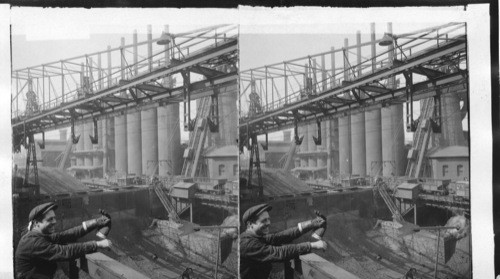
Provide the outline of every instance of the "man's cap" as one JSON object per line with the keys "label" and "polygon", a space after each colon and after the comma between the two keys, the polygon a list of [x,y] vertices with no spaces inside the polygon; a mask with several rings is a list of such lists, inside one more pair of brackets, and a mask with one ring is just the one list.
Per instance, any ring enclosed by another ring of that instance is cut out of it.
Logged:
{"label": "man's cap", "polygon": [[53,210],[57,209],[58,205],[52,202],[48,202],[48,203],[41,204],[35,207],[30,211],[29,216],[29,220],[30,222],[34,220],[43,215],[51,210]]}
{"label": "man's cap", "polygon": [[246,210],[242,218],[243,224],[246,224],[248,220],[252,219],[254,217],[258,216],[263,212],[272,210],[272,206],[271,206],[267,204],[260,204],[255,206],[254,206]]}

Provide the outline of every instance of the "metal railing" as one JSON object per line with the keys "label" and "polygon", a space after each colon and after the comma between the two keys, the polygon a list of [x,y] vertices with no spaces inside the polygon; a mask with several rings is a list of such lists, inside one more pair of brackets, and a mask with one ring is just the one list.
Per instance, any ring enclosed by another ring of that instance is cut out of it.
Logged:
{"label": "metal railing", "polygon": [[12,83],[11,115],[12,119],[22,119],[26,117],[26,101],[25,96],[27,92],[34,92],[39,100],[38,104],[40,112],[55,108],[63,104],[77,100],[91,94],[110,88],[119,84],[121,80],[126,80],[168,66],[172,58],[181,59],[201,53],[208,49],[226,42],[237,40],[237,26],[231,25],[220,25],[200,29],[181,34],[172,34],[172,42],[166,46],[160,46],[155,43],[160,39],[152,39],[152,35],[145,41],[137,42],[137,37],[134,33],[134,43],[126,45],[123,38],[121,46],[112,48],[108,46],[107,50],[90,53],[20,69],[13,70],[11,79]]}
{"label": "metal railing", "polygon": [[[249,118],[248,105],[250,101],[249,93],[253,92],[259,94],[263,114],[279,109],[308,97],[317,95],[324,91],[343,86],[343,82],[369,75],[392,66],[393,62],[390,57],[403,61],[409,60],[413,57],[440,47],[449,42],[460,40],[465,40],[465,23],[452,23],[397,36],[393,47],[376,54],[369,58],[356,64],[349,61],[349,54],[350,50],[364,47],[375,46],[380,40],[371,41],[336,49],[283,62],[245,70],[240,72],[240,118]],[[379,81],[379,86],[385,88],[389,86],[389,79]],[[344,64],[342,68],[338,66],[339,57]],[[349,92],[345,92],[347,98],[353,98]]]}

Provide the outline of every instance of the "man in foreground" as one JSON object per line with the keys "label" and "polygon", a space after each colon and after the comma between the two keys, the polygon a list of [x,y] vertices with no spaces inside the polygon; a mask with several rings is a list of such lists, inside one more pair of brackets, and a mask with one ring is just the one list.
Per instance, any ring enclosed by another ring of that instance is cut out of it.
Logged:
{"label": "man in foreground", "polygon": [[266,204],[261,204],[250,208],[245,212],[242,218],[243,226],[246,226],[246,231],[240,235],[240,275],[242,279],[264,279],[268,278],[272,268],[272,262],[279,262],[294,259],[300,255],[309,253],[314,249],[326,249],[326,243],[321,240],[313,242],[306,242],[295,244],[290,244],[293,240],[310,231],[326,226],[326,219],[319,216],[315,219],[299,223],[298,226],[273,234],[269,233],[270,220],[269,211],[273,208]]}
{"label": "man in foreground", "polygon": [[57,205],[51,202],[39,205],[32,209],[29,215],[29,220],[28,231],[20,240],[15,253],[15,266],[16,278],[22,279],[35,278],[53,278],[55,272],[57,268],[57,261],[69,260],[77,258],[89,253],[96,252],[98,248],[107,248],[111,246],[111,241],[106,239],[98,241],[92,241],[80,243],[75,243],[78,239],[94,229],[99,229],[108,225],[111,221],[109,217],[103,215],[99,218],[83,222],[82,225],[57,233],[55,232],[56,218],[55,212]]}

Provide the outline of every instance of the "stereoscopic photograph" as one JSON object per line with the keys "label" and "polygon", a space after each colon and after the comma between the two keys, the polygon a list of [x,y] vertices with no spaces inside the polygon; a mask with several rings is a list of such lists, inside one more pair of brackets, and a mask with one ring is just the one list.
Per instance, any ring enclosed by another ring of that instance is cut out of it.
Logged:
{"label": "stereoscopic photograph", "polygon": [[491,100],[487,5],[472,5],[465,7],[365,9],[305,7],[273,8],[241,6],[233,9],[51,9],[0,6],[0,52],[8,67],[2,67],[0,88],[4,94],[4,141],[0,146],[6,182],[12,184],[0,196],[5,224],[2,233],[9,238],[0,272],[1,278],[246,279],[479,279],[492,277],[493,242],[491,144]]}

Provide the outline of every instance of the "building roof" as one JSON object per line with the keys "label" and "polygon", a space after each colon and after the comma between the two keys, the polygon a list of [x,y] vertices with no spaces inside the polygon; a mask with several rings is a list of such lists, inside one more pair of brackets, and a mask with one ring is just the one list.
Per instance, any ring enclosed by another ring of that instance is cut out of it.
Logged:
{"label": "building roof", "polygon": [[294,168],[290,171],[313,171],[311,172],[325,170],[328,168],[326,167],[297,167],[295,168]]}
{"label": "building roof", "polygon": [[440,148],[432,152],[428,157],[431,158],[448,158],[465,157],[469,157],[469,150],[468,146],[447,146],[449,147]]}
{"label": "building roof", "polygon": [[172,187],[175,188],[188,189],[192,187],[196,186],[196,183],[192,182],[179,182],[177,183]]}
{"label": "building roof", "polygon": [[419,184],[413,183],[403,183],[398,186],[397,185],[397,189],[407,190],[411,190],[417,187],[419,187]]}
{"label": "building roof", "polygon": [[228,145],[222,147],[211,150],[204,155],[206,158],[223,157],[238,157],[239,153],[238,147],[235,145]]}

